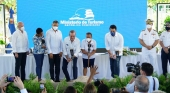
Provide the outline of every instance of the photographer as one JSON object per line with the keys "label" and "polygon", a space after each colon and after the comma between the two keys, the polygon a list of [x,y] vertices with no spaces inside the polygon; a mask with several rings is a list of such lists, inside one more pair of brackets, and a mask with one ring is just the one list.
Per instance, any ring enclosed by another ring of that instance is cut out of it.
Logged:
{"label": "photographer", "polygon": [[[20,78],[17,76],[16,76],[14,80],[14,86],[15,86],[19,88],[21,93],[28,93],[26,89],[25,90],[24,85]],[[4,89],[2,88],[5,87],[11,82],[6,82],[6,78],[9,76],[5,75],[0,79],[0,89]]]}
{"label": "photographer", "polygon": [[[157,78],[156,77],[152,77],[153,71],[153,66],[149,63],[142,63],[140,71],[140,74],[146,76],[148,78],[149,82],[149,91],[148,92],[150,93],[155,90],[158,90],[159,86],[159,82]],[[133,93],[134,91],[135,81],[136,75],[133,74],[133,77],[129,83],[130,84],[127,84],[126,88],[128,92]]]}

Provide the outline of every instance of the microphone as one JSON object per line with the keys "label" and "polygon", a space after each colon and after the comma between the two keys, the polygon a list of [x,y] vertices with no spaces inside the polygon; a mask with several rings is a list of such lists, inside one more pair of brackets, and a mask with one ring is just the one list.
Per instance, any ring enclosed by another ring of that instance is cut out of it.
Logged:
{"label": "microphone", "polygon": [[45,44],[45,40],[43,38],[42,40],[42,44]]}
{"label": "microphone", "polygon": [[70,49],[71,58],[73,61],[74,57],[74,50],[72,49]]}
{"label": "microphone", "polygon": [[120,59],[120,58],[116,56],[119,56],[119,51],[115,51],[116,57],[116,59],[117,63]]}
{"label": "microphone", "polygon": [[119,51],[114,52],[116,53],[116,56],[119,56]]}
{"label": "microphone", "polygon": [[88,52],[90,52],[90,50],[91,44],[88,44]]}

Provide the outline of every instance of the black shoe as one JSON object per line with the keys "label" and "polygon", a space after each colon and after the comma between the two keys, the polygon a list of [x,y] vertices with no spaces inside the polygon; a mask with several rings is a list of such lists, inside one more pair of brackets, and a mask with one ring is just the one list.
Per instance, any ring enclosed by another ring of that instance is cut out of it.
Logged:
{"label": "black shoe", "polygon": [[60,82],[60,80],[56,80],[53,82]]}
{"label": "black shoe", "polygon": [[70,80],[65,80],[68,82],[70,82]]}

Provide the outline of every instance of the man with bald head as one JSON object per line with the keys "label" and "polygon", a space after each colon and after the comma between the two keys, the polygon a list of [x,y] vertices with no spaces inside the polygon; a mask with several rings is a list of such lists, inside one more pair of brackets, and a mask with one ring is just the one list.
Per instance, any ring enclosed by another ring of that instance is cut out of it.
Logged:
{"label": "man with bald head", "polygon": [[[21,77],[22,81],[26,80],[25,79],[25,71],[26,59],[28,52],[29,54],[28,50],[29,52],[28,38],[27,34],[24,28],[24,24],[22,22],[18,22],[16,31],[13,33],[12,38],[12,45],[13,51],[15,58],[15,76],[17,76]],[[21,71],[21,75],[20,74]],[[20,69],[21,67],[21,70]]]}
{"label": "man with bald head", "polygon": [[62,69],[65,75],[67,81],[70,81],[70,77],[68,71],[67,72],[67,67],[68,63],[72,63],[73,65],[73,79],[77,79],[77,73],[78,73],[77,69],[78,71],[77,66],[77,61],[78,55],[80,51],[80,41],[76,36],[76,32],[73,30],[72,29],[69,33],[69,36],[64,39],[63,46],[63,54],[64,52],[63,64]]}
{"label": "man with bald head", "polygon": [[149,81],[147,77],[143,75],[139,75],[141,76],[137,76],[137,78],[135,80],[135,92],[133,93],[148,93],[149,87]]}

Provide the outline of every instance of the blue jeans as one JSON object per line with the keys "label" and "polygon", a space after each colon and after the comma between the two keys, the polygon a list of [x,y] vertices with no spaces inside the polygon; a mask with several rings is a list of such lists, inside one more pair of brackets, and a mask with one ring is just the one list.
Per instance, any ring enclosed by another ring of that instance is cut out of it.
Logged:
{"label": "blue jeans", "polygon": [[115,75],[119,76],[120,70],[120,62],[121,56],[117,56],[116,59],[110,58],[110,63],[111,75],[114,79],[115,76],[113,75]]}
{"label": "blue jeans", "polygon": [[34,56],[36,63],[36,73],[38,77],[38,79],[41,79],[42,68],[43,64],[44,54],[34,54]]}
{"label": "blue jeans", "polygon": [[[62,69],[64,73],[67,80],[68,81],[70,81],[70,77],[68,72],[67,69],[68,62],[67,61],[64,57],[63,60],[63,64]],[[77,72],[78,74],[77,65],[77,57],[74,57],[73,62],[73,78],[76,79],[77,79]]]}

